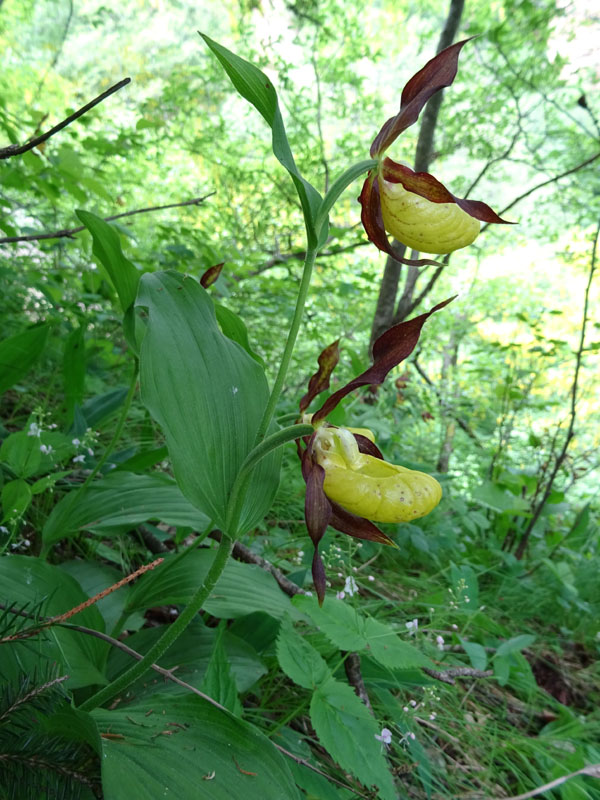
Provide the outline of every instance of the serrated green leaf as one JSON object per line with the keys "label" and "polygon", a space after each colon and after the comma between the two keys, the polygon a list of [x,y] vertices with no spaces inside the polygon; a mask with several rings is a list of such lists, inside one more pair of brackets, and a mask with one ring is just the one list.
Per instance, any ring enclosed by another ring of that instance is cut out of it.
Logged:
{"label": "serrated green leaf", "polygon": [[410,669],[415,667],[431,665],[430,660],[413,646],[401,640],[397,633],[388,626],[372,618],[367,618],[356,609],[338,598],[328,598],[321,608],[316,599],[301,595],[296,595],[292,602],[300,610],[309,616],[335,646],[343,650],[367,653],[383,665],[392,669]]}
{"label": "serrated green leaf", "polygon": [[285,674],[298,685],[311,690],[321,685],[331,677],[331,671],[326,662],[310,643],[299,634],[293,626],[291,619],[285,618],[281,625],[276,647],[278,662]]}
{"label": "serrated green leaf", "polygon": [[[216,526],[225,529],[228,503],[233,484],[244,460],[254,446],[256,435],[269,395],[266,378],[262,369],[239,345],[223,335],[217,324],[213,303],[206,291],[193,279],[174,272],[161,272],[143,275],[136,305],[148,308],[149,319],[140,354],[141,399],[164,431],[176,478],[184,495],[213,520]],[[280,449],[262,459],[253,472],[239,526],[240,531],[248,530],[260,522],[271,504],[278,485],[281,454]]]}
{"label": "serrated green leaf", "polygon": [[358,698],[351,687],[332,678],[314,692],[310,706],[311,721],[321,743],[342,768],[350,772],[369,788],[378,787],[377,797],[383,800],[396,800],[397,796],[387,762],[382,753],[382,745],[375,737],[381,734],[381,729],[366,707]]}

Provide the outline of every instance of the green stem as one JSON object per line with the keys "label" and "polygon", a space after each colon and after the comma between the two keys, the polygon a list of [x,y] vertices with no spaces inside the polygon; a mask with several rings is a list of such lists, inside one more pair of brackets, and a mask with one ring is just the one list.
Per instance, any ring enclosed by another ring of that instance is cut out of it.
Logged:
{"label": "green stem", "polygon": [[267,406],[257,432],[255,444],[259,444],[263,440],[272,420],[283,386],[288,370],[301,322],[317,252],[317,247],[307,249],[301,282],[294,314],[280,365]]}
{"label": "green stem", "polygon": [[137,383],[138,371],[139,362],[135,357],[133,372],[128,391],[124,403],[114,434],[102,456],[84,482],[78,489],[78,494],[85,490],[104,465],[112,453],[121,436],[129,411]]}
{"label": "green stem", "polygon": [[80,710],[89,711],[109,701],[117,694],[121,694],[133,683],[137,680],[157,661],[185,630],[196,615],[200,610],[222,574],[233,547],[233,540],[227,534],[223,533],[214,559],[203,583],[197,591],[190,602],[177,619],[171,624],[160,638],[150,649],[143,658],[123,673],[110,684],[99,691],[80,706]]}
{"label": "green stem", "polygon": [[226,521],[227,530],[233,533],[237,528],[252,471],[259,461],[275,449],[290,441],[312,434],[315,429],[309,424],[298,424],[277,431],[264,439],[251,451],[242,464],[233,485],[229,499]]}

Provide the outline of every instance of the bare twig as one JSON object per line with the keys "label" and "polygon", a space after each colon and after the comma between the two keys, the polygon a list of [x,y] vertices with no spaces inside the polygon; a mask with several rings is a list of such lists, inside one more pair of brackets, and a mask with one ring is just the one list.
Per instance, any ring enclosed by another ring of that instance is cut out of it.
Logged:
{"label": "bare twig", "polygon": [[349,684],[354,688],[356,694],[373,715],[373,711],[369,696],[367,692],[361,670],[360,657],[356,652],[348,652],[344,661],[344,667]]}
{"label": "bare twig", "polygon": [[418,362],[416,356],[412,362],[422,379],[433,389],[446,413],[453,417],[464,432],[480,447],[484,447],[477,435],[468,424],[460,417],[456,413],[448,404],[444,402],[440,391]]}
{"label": "bare twig", "polygon": [[[597,160],[600,156],[600,151],[594,155],[575,166],[559,174],[536,185],[515,198],[498,213],[502,216],[521,201],[538,190],[580,170]],[[481,232],[487,229],[490,223],[486,223],[481,227]]]}
{"label": "bare twig", "polygon": [[484,671],[469,667],[454,667],[440,671],[425,667],[422,668],[423,672],[440,681],[452,685],[456,684],[454,678],[459,677],[464,677],[483,678],[490,677],[494,674],[492,669]]}
{"label": "bare twig", "polygon": [[[217,192],[213,191],[206,195],[175,203],[146,207],[104,217],[103,220],[107,222],[139,214],[186,206],[199,205]],[[75,234],[84,230],[86,227],[82,225],[77,227],[68,229],[63,229],[53,232],[0,238],[0,244],[4,244],[29,241],[35,241],[59,238],[71,238]]]}
{"label": "bare twig", "polygon": [[[272,575],[284,593],[291,597],[297,594],[306,594],[306,591],[288,579],[283,572],[268,561],[260,556],[254,553],[247,547],[239,542],[236,542],[232,551],[233,557],[246,563],[257,565]],[[221,531],[214,530],[209,533],[209,538],[219,542],[221,541]]]}
{"label": "bare twig", "polygon": [[110,88],[82,107],[45,133],[29,141],[22,145],[10,145],[0,149],[0,160],[23,154],[41,144],[63,129],[114,93],[122,88],[130,82],[131,78],[125,78]]}

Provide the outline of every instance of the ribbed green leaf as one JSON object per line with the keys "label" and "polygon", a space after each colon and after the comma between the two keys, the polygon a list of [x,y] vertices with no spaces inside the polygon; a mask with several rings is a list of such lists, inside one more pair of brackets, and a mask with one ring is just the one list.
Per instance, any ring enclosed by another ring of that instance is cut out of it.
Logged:
{"label": "ribbed green leaf", "polygon": [[189,526],[202,531],[208,524],[209,520],[185,499],[175,482],[162,474],[140,475],[120,471],[109,475],[93,484],[83,493],[73,492],[65,497],[56,505],[44,526],[42,536],[45,549],[56,541],[73,535],[83,529],[108,530],[123,526],[133,527],[145,521],[156,519],[175,526]]}
{"label": "ribbed green leaf", "polygon": [[49,328],[46,324],[27,329],[23,332],[4,340],[0,344],[0,394],[23,378],[41,354],[45,345]]}
{"label": "ribbed green leaf", "polygon": [[181,697],[158,693],[144,701],[118,707],[113,710],[96,709],[93,713],[101,733],[111,734],[103,739],[102,783],[104,800],[130,800],[134,798],[171,798],[178,800],[233,800],[239,798],[260,798],[264,800],[299,800],[299,794],[283,756],[275,749],[270,741],[253,726],[193,695]]}
{"label": "ribbed green leaf", "polygon": [[115,228],[93,213],[77,209],[76,214],[93,236],[93,253],[105,270],[118,295],[121,307],[125,313],[135,300],[140,274],[134,265],[123,254],[119,237]]}
{"label": "ribbed green leaf", "polygon": [[332,673],[326,662],[313,646],[296,631],[289,618],[282,622],[277,642],[277,657],[280,667],[290,679],[300,686],[312,690],[326,682]]}
{"label": "ribbed green leaf", "polygon": [[326,238],[327,225],[322,226],[324,230],[315,232],[314,224],[317,211],[321,204],[322,199],[318,191],[300,175],[290,148],[281,114],[275,89],[267,76],[256,67],[205,35],[200,35],[221,63],[238,92],[258,110],[272,130],[272,143],[273,153],[290,174],[302,205],[309,242],[312,247],[317,243],[317,235],[321,241]]}
{"label": "ribbed green leaf", "polygon": [[[2,657],[2,673],[5,677],[12,669],[11,661],[15,658],[17,670],[35,672],[41,663],[58,664],[61,673],[70,675],[68,685],[72,688],[107,682],[102,671],[107,645],[95,638],[62,628],[54,627],[45,633],[20,644],[5,646]],[[48,616],[54,616],[72,609],[88,599],[77,582],[59,568],[34,557],[13,555],[9,558],[0,558],[0,601],[21,608],[26,602],[34,605],[46,598],[44,613]],[[104,623],[98,610],[93,605],[73,617],[70,621],[100,631],[104,631]]]}
{"label": "ribbed green leaf", "polygon": [[[193,279],[174,272],[159,272],[143,275],[136,305],[148,308],[147,328],[140,352],[141,399],[164,431],[176,478],[184,495],[211,518],[218,527],[225,528],[228,501],[236,477],[244,460],[252,448],[268,397],[268,386],[263,370],[239,345],[223,335],[217,323],[213,303],[206,291]],[[261,460],[254,472],[239,526],[240,531],[248,530],[261,521],[272,502],[278,484],[281,450]]]}
{"label": "ribbed green leaf", "polygon": [[408,669],[421,666],[431,666],[430,660],[416,648],[401,639],[392,628],[370,617],[365,617],[361,613],[344,601],[329,597],[321,609],[315,598],[298,595],[292,600],[295,606],[310,617],[335,646],[348,651],[364,651],[381,664],[391,669]]}
{"label": "ribbed green leaf", "polygon": [[[215,645],[217,630],[206,626],[198,616],[161,658],[160,663],[163,668],[177,670],[177,677],[197,688],[201,688]],[[234,682],[234,689],[238,692],[247,692],[267,671],[254,649],[248,643],[226,630],[223,639],[223,646]],[[150,668],[129,689],[137,698],[156,692],[158,684],[166,691],[181,693],[183,688],[172,682],[163,683],[163,678]],[[139,653],[146,653],[165,632],[167,626],[159,626],[151,628],[144,628],[127,638],[128,645]],[[109,656],[107,671],[109,679],[113,679],[132,664],[132,657],[122,651],[113,648]]]}
{"label": "ribbed green leaf", "polygon": [[[230,560],[227,564],[217,586],[204,605],[204,609],[214,616],[223,619],[231,619],[245,616],[256,611],[263,611],[276,618],[282,618],[287,613],[296,619],[301,616],[293,607],[288,596],[283,593],[272,576],[259,567]],[[146,573],[133,585],[127,608],[128,613],[157,605],[187,603],[201,584],[214,558],[215,551],[204,548],[187,554],[181,559],[166,555],[164,563],[151,572]]]}

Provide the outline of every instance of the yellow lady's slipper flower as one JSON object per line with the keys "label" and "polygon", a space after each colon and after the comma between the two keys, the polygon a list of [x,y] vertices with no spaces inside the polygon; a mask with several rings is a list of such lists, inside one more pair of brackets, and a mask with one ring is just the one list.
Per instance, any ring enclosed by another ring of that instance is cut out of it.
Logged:
{"label": "yellow lady's slipper flower", "polygon": [[381,208],[385,230],[408,247],[420,252],[435,254],[447,254],[471,244],[478,236],[480,229],[480,222],[461,208],[455,203],[435,203],[404,188],[401,183],[392,183],[382,179],[380,186]]}
{"label": "yellow lady's slipper flower", "polygon": [[416,318],[395,325],[378,338],[373,347],[373,365],[331,394],[314,414],[304,413],[315,398],[329,387],[330,378],[339,358],[338,341],[334,342],[319,355],[319,370],[310,378],[308,390],[299,403],[303,421],[314,425],[314,433],[297,442],[303,477],[306,483],[305,514],[307,529],[314,546],[312,574],[319,602],[323,603],[326,590],[325,566],[319,552],[319,545],[328,526],[355,538],[393,546],[395,542],[371,522],[409,522],[424,516],[435,508],[441,499],[442,491],[437,481],[429,475],[385,462],[370,430],[362,428],[338,428],[326,422],[326,418],[346,395],[362,386],[381,384],[391,370],[409,356],[418,342],[422,327],[427,318],[451,302],[451,297]]}
{"label": "yellow lady's slipper flower", "polygon": [[439,53],[408,81],[402,92],[399,113],[385,122],[371,145],[370,156],[378,162],[366,177],[359,199],[362,206],[361,220],[369,239],[381,250],[402,263],[419,266],[439,263],[428,259],[405,259],[389,241],[388,234],[409,248],[425,253],[447,254],[472,243],[479,233],[480,222],[508,224],[484,202],[458,198],[432,175],[426,172],[416,172],[385,157],[385,152],[400,134],[418,120],[421,111],[429,99],[440,90],[451,85],[457,73],[459,53],[467,40],[452,45]]}
{"label": "yellow lady's slipper flower", "polygon": [[361,453],[353,432],[359,433],[374,442],[373,432],[363,429],[357,430],[322,426],[318,429],[313,445],[316,461],[325,471],[323,487],[326,496],[351,513],[378,522],[398,523],[415,520],[431,512],[440,502],[442,491],[440,484],[430,475],[386,462],[371,455]]}

